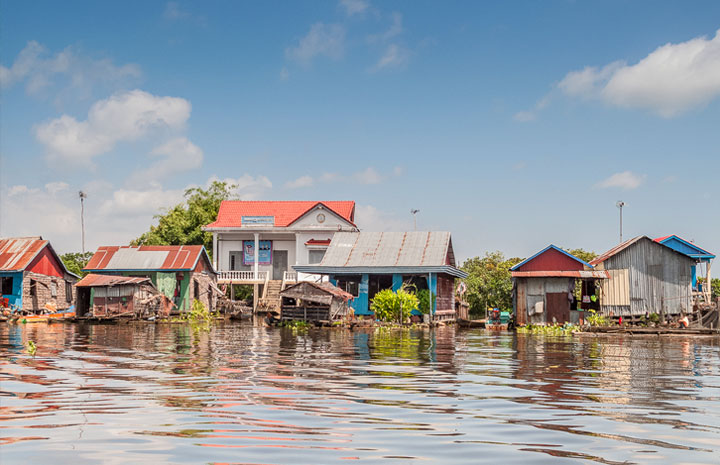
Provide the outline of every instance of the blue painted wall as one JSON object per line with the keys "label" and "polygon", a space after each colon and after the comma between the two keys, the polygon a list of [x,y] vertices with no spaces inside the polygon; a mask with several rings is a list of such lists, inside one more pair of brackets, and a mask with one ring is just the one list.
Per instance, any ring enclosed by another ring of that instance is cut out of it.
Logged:
{"label": "blue painted wall", "polygon": [[[369,274],[363,274],[359,289],[359,296],[353,299],[350,304],[354,311],[355,315],[363,316],[366,315],[373,315],[370,309],[369,294]],[[430,291],[437,296],[437,275],[431,272],[428,277],[428,286]],[[395,292],[401,288],[403,283],[403,274],[393,274],[392,289]],[[329,280],[333,285],[337,285],[337,275],[330,275]],[[436,309],[436,302],[433,302],[433,307],[431,313],[434,314]]]}
{"label": "blue painted wall", "polygon": [[21,308],[22,306],[22,294],[23,272],[0,272],[0,277],[12,277],[13,279],[12,294],[8,295],[4,293],[3,297],[8,299],[10,305],[14,305]]}

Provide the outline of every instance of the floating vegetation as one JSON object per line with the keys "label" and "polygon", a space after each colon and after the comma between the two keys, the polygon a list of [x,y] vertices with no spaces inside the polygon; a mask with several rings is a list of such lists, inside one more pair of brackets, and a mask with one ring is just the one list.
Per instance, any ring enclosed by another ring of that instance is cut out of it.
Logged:
{"label": "floating vegetation", "polygon": [[557,325],[537,325],[529,324],[525,326],[517,327],[516,330],[518,333],[529,334],[538,334],[562,336],[571,335],[576,332],[580,332],[582,330],[577,326],[568,323],[564,325],[555,324]]}
{"label": "floating vegetation", "polygon": [[37,347],[33,340],[29,340],[27,343],[27,350],[28,354],[34,357],[36,353]]}

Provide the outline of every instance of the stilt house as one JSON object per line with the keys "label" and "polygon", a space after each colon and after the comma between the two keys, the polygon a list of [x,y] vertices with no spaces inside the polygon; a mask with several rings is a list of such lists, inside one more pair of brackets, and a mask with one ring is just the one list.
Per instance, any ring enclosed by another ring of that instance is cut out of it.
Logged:
{"label": "stilt house", "polygon": [[44,310],[63,310],[72,306],[74,301],[74,284],[80,277],[69,272],[48,241],[38,237],[0,238],[0,307],[5,307],[15,311],[21,310],[30,313],[35,313]]}

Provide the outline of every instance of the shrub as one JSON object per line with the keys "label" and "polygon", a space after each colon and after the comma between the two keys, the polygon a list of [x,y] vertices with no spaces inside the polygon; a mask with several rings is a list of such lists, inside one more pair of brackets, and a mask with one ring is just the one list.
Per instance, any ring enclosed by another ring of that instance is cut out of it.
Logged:
{"label": "shrub", "polygon": [[436,295],[428,290],[423,288],[423,290],[419,290],[416,294],[418,301],[418,310],[424,314],[429,314],[431,309],[431,301],[433,307],[436,300]]}
{"label": "shrub", "polygon": [[418,308],[418,297],[415,295],[403,289],[394,292],[388,288],[377,293],[373,299],[370,307],[378,320],[384,321],[403,322],[409,318],[411,310]]}
{"label": "shrub", "polygon": [[592,326],[607,326],[611,323],[608,318],[602,315],[591,309],[590,314],[587,318],[588,323]]}

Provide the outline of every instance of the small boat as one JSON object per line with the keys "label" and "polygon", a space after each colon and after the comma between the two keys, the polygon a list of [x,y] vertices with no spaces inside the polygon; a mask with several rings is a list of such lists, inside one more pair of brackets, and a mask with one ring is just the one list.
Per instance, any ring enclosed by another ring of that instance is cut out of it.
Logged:
{"label": "small boat", "polygon": [[76,316],[75,307],[70,307],[69,309],[43,314],[38,314],[22,316],[17,318],[20,322],[29,323],[41,322],[56,321],[60,321],[73,318]]}

